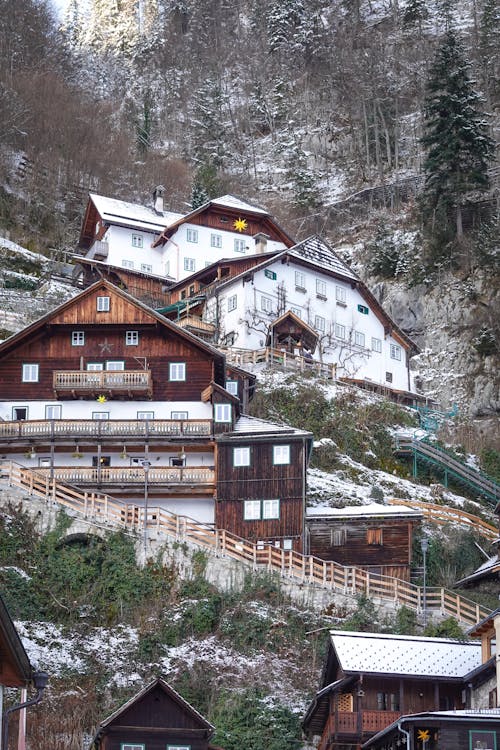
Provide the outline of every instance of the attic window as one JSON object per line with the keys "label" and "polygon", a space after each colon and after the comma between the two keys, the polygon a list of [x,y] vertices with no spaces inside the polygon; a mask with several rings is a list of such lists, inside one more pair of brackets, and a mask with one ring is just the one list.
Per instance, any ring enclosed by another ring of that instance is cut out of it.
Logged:
{"label": "attic window", "polygon": [[98,296],[97,299],[97,311],[100,312],[109,312],[110,308],[110,297],[108,296]]}
{"label": "attic window", "polygon": [[227,218],[229,217],[223,216],[220,217],[220,222],[223,223],[228,223],[229,219]]}

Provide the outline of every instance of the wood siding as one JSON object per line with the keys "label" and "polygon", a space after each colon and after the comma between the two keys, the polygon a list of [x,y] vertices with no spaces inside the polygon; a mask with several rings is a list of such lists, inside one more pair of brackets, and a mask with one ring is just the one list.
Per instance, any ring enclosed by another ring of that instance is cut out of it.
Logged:
{"label": "wood siding", "polygon": [[[241,442],[222,443],[218,445],[217,460],[217,497],[215,521],[217,527],[224,528],[238,536],[252,540],[288,538],[294,538],[294,549],[300,551],[302,547],[301,540],[303,529],[303,492],[304,470],[303,445],[302,441],[287,439],[282,436],[270,437],[268,441],[253,442],[242,437]],[[280,499],[280,519],[258,520],[244,520],[244,500]],[[290,463],[283,465],[273,465],[273,445],[290,445]],[[234,448],[250,447],[250,466],[235,467],[233,456]]]}

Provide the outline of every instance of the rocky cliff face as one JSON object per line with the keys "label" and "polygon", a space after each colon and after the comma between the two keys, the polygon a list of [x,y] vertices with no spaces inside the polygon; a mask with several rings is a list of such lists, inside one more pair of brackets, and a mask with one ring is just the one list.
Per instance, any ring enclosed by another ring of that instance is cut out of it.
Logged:
{"label": "rocky cliff face", "polygon": [[421,349],[421,353],[413,358],[412,365],[423,393],[440,403],[445,408],[457,403],[461,414],[470,417],[497,417],[500,413],[500,379],[498,369],[498,346],[500,327],[500,284],[491,269],[478,269],[465,277],[458,277],[450,273],[442,276],[434,286],[420,285],[408,288],[403,282],[380,282],[372,285],[372,289],[390,314],[412,337]]}

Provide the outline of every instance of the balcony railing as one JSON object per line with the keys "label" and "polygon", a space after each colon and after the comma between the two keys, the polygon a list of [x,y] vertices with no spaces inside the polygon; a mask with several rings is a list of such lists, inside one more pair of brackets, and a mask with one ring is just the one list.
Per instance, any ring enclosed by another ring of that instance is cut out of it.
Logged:
{"label": "balcony railing", "polygon": [[317,750],[330,750],[333,746],[332,742],[335,735],[356,739],[357,742],[361,742],[362,737],[375,734],[388,726],[399,718],[402,713],[397,711],[375,710],[362,710],[360,713],[356,712],[339,712],[330,714],[326,723],[321,740]]}
{"label": "balcony railing", "polygon": [[[53,472],[55,481],[78,485],[131,485],[144,486],[146,481],[145,469],[141,467],[84,467],[74,466],[70,467],[54,467]],[[147,473],[147,479],[148,485],[183,485],[197,487],[201,485],[213,487],[215,480],[215,472],[213,468],[201,467],[150,467]],[[52,470],[47,467],[34,470],[37,475],[44,478],[50,476]]]}
{"label": "balcony railing", "polygon": [[107,242],[96,240],[93,244],[91,250],[92,254],[92,258],[99,260],[103,260],[107,259],[109,250],[109,246]]}
{"label": "balcony railing", "polygon": [[8,422],[0,422],[0,439],[19,439],[52,438],[56,439],[71,438],[116,438],[125,439],[130,437],[146,438],[151,437],[156,438],[167,437],[189,439],[201,437],[210,437],[212,433],[212,420],[64,420],[60,420],[27,420]]}
{"label": "balcony railing", "polygon": [[80,394],[85,393],[91,394],[102,393],[111,393],[124,392],[137,394],[138,392],[152,394],[152,379],[151,372],[147,370],[121,370],[119,371],[57,371],[53,373],[53,388],[56,393],[65,393],[72,392]]}
{"label": "balcony railing", "polygon": [[213,335],[215,331],[215,325],[207,322],[193,315],[186,315],[174,321],[179,326],[183,328],[190,328],[204,333]]}

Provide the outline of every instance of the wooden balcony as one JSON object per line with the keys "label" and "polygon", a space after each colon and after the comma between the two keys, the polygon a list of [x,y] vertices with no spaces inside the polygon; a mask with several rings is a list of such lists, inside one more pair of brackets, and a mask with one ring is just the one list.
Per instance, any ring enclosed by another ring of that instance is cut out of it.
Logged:
{"label": "wooden balcony", "polygon": [[92,254],[92,258],[96,260],[106,260],[108,256],[109,248],[108,242],[96,240],[93,244],[91,250]]}
{"label": "wooden balcony", "polygon": [[99,395],[115,396],[119,395],[152,397],[152,376],[149,370],[123,370],[119,371],[57,371],[53,373],[53,388],[56,399],[71,394],[74,398],[84,396],[95,397]]}
{"label": "wooden balcony", "polygon": [[360,712],[337,712],[329,716],[322,735],[320,742],[318,746],[318,750],[330,750],[333,746],[333,741],[335,737],[341,738],[349,741],[353,743],[361,743],[362,739],[375,734],[385,728],[398,719],[402,714],[398,711],[364,710]]}
{"label": "wooden balcony", "polygon": [[215,325],[204,321],[200,318],[193,315],[186,315],[173,322],[175,322],[179,326],[193,332],[198,335],[204,338],[210,338],[214,336],[215,332]]}
{"label": "wooden balcony", "polygon": [[8,422],[0,422],[0,441],[35,441],[39,439],[63,440],[66,438],[74,441],[85,438],[110,440],[114,438],[122,440],[138,438],[142,439],[151,438],[155,439],[190,440],[198,438],[208,438],[212,436],[213,429],[212,420],[62,420],[28,420]]}
{"label": "wooden balcony", "polygon": [[[146,481],[145,470],[141,467],[106,467],[72,466],[70,467],[55,467],[53,471],[53,477],[58,482],[80,486],[101,486],[106,485],[128,487],[133,486],[142,494]],[[206,467],[149,467],[147,479],[148,487],[162,486],[170,489],[175,488],[177,492],[207,492],[212,493],[215,485],[215,469]],[[48,467],[34,470],[39,477],[47,478],[51,476],[51,471]]]}

